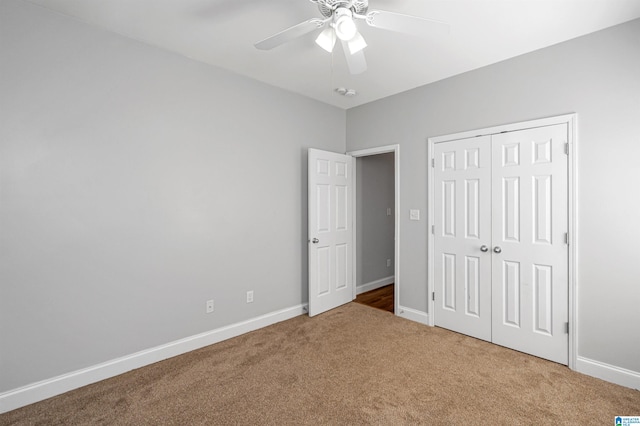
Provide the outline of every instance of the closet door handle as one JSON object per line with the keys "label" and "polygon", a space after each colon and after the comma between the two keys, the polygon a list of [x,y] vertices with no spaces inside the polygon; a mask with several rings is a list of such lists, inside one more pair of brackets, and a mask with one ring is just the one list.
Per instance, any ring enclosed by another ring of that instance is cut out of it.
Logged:
{"label": "closet door handle", "polygon": [[483,245],[480,247],[480,251],[483,252],[488,252],[489,248],[485,245]]}
{"label": "closet door handle", "polygon": [[494,247],[493,251],[496,253],[501,253],[502,250],[501,247],[497,246],[495,247]]}

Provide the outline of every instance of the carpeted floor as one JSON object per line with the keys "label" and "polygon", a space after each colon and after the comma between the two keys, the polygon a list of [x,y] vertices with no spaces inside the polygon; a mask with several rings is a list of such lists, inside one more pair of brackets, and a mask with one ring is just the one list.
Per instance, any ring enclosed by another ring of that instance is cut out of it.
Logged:
{"label": "carpeted floor", "polygon": [[640,392],[573,372],[566,367],[445,330],[420,325],[359,304],[351,303],[314,318],[303,316],[161,362],[1,415],[0,425],[154,424],[191,425],[375,424],[380,425],[425,424],[451,424],[611,425],[616,415],[640,415]]}

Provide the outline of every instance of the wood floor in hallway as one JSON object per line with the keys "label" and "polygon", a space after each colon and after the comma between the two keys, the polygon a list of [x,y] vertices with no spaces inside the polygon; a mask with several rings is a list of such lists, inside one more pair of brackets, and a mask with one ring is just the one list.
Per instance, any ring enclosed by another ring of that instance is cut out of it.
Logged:
{"label": "wood floor in hallway", "polygon": [[354,302],[380,309],[393,313],[394,311],[394,283],[386,286],[357,295],[357,296]]}

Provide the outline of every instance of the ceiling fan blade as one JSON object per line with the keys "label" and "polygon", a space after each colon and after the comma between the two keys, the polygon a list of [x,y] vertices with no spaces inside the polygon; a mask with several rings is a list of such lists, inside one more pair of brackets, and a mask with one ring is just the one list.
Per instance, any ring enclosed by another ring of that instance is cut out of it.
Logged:
{"label": "ceiling fan blade", "polygon": [[257,49],[264,50],[269,50],[295,39],[306,34],[322,27],[328,20],[313,18],[284,30],[278,33],[256,43],[254,45]]}
{"label": "ceiling fan blade", "polygon": [[439,33],[450,33],[450,25],[444,22],[440,21],[386,11],[378,10],[374,10],[366,14],[366,20],[367,24],[373,27],[420,36],[428,36]]}
{"label": "ceiling fan blade", "polygon": [[367,47],[367,44],[365,40],[359,32],[357,32],[353,39],[349,41],[348,40],[348,45],[350,53],[353,54],[358,52]]}
{"label": "ceiling fan blade", "polygon": [[349,50],[348,42],[342,41],[342,45],[348,67],[351,74],[354,75],[363,73],[367,68],[366,60],[362,49],[352,55]]}

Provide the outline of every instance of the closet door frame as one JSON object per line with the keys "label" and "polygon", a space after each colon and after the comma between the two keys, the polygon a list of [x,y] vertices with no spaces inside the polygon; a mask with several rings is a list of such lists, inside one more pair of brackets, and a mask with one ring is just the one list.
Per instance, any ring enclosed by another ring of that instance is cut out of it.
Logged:
{"label": "closet door frame", "polygon": [[435,222],[434,199],[435,190],[434,185],[434,170],[433,165],[435,144],[455,140],[547,126],[558,124],[567,124],[568,132],[568,209],[569,233],[568,237],[569,251],[568,261],[569,281],[569,346],[568,351],[569,355],[568,368],[576,370],[578,341],[577,280],[576,267],[578,254],[577,249],[577,204],[577,113],[563,115],[497,126],[428,138],[428,191],[427,195],[428,203],[428,241],[427,252],[428,280],[427,284],[428,292],[428,325],[434,326],[435,318],[434,314],[435,306],[433,296],[435,291],[434,254],[434,236],[433,231]]}

